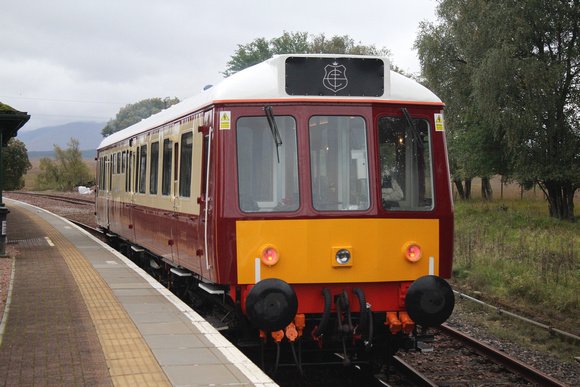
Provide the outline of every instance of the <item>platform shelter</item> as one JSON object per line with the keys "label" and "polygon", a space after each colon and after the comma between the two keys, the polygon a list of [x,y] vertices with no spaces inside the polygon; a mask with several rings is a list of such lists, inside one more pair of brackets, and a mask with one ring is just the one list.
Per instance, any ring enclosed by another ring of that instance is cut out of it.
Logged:
{"label": "platform shelter", "polygon": [[3,202],[2,194],[3,188],[3,178],[2,174],[3,168],[3,149],[11,138],[16,136],[19,129],[27,123],[30,117],[26,112],[22,112],[0,102],[0,142],[2,146],[0,148],[0,220],[1,224],[0,247],[0,256],[5,255],[6,239],[6,218],[9,211]]}

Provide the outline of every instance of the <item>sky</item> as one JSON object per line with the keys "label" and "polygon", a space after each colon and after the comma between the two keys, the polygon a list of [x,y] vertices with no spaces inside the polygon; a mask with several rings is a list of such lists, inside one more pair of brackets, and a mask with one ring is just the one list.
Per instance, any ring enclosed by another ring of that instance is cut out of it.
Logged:
{"label": "sky", "polygon": [[413,47],[421,21],[436,22],[437,0],[294,0],[212,0],[2,0],[0,31],[0,101],[32,116],[21,130],[25,131],[77,121],[106,122],[115,117],[120,108],[147,98],[177,97],[184,99],[199,93],[207,84],[217,84],[223,77],[222,73],[239,45],[247,44],[258,38],[272,39],[286,32],[306,32],[312,35],[324,33],[326,37],[348,35],[358,43],[389,49],[393,63],[408,73],[420,73],[419,60]]}

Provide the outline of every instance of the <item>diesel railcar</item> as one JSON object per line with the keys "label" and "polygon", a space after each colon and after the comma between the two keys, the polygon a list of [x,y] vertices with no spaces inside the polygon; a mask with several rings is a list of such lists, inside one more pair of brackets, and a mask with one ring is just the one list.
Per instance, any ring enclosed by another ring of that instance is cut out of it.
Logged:
{"label": "diesel railcar", "polygon": [[357,358],[357,351],[383,351],[391,354],[420,327],[434,326],[446,321],[454,307],[453,294],[445,279],[451,276],[453,243],[453,209],[445,137],[442,101],[422,85],[391,70],[387,57],[331,55],[280,55],[235,74],[203,92],[104,139],[98,149],[98,187],[96,209],[98,224],[111,236],[133,248],[151,269],[192,279],[189,286],[215,295],[237,317],[232,324],[244,329],[243,336],[281,343],[298,341],[321,349],[337,346],[347,359]]}

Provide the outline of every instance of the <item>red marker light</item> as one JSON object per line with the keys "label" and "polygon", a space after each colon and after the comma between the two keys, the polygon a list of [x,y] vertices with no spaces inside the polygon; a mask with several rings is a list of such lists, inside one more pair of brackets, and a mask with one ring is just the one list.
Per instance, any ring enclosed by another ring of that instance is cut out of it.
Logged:
{"label": "red marker light", "polygon": [[277,251],[273,248],[265,248],[262,254],[262,261],[267,265],[271,266],[277,263],[278,259],[278,255]]}
{"label": "red marker light", "polygon": [[412,262],[417,262],[421,257],[421,248],[416,244],[408,244],[406,247],[405,252],[405,258]]}

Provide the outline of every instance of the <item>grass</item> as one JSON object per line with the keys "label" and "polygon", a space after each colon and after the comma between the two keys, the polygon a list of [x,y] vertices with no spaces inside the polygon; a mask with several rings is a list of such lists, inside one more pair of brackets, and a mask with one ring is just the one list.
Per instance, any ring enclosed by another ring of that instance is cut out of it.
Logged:
{"label": "grass", "polygon": [[[580,318],[580,222],[562,222],[549,217],[547,204],[541,194],[521,199],[520,192],[511,195],[504,195],[504,199],[491,202],[484,202],[477,198],[469,202],[455,203],[455,244],[452,286],[468,294],[475,294],[494,305],[521,314],[544,324],[558,328],[580,336],[578,322]],[[500,337],[509,337],[515,341],[540,350],[547,351],[569,361],[580,354],[580,343],[561,341],[545,332],[536,332],[528,326],[513,322],[509,318],[491,314],[479,317],[479,323]],[[575,201],[575,208],[579,206],[578,194]]]}
{"label": "grass", "polygon": [[454,283],[462,287],[473,289],[516,304],[525,304],[527,309],[536,313],[546,314],[550,317],[561,317],[561,321],[566,321],[568,316],[575,318],[580,317],[580,223],[559,222],[548,217],[546,204],[539,201],[529,201],[505,200],[501,202],[485,203],[475,201],[470,203],[460,203],[455,206],[456,214],[454,268]]}

